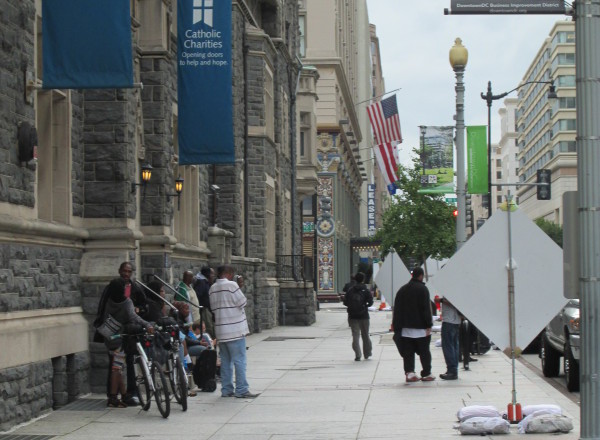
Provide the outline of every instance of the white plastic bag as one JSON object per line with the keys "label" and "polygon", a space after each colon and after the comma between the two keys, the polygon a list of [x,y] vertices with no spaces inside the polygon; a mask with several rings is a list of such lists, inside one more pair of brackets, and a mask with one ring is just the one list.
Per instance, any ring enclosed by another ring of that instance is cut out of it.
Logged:
{"label": "white plastic bag", "polygon": [[472,405],[461,408],[457,413],[457,419],[461,422],[473,417],[500,417],[500,413],[494,406],[476,405]]}
{"label": "white plastic bag", "polygon": [[545,410],[537,411],[527,416],[519,423],[518,428],[519,433],[555,433],[559,432],[563,433],[567,433],[573,429],[573,425],[571,419],[563,415],[554,413],[550,413]]}
{"label": "white plastic bag", "polygon": [[504,434],[508,434],[510,430],[510,423],[506,420],[499,417],[473,417],[461,422],[458,429],[462,435],[485,435]]}
{"label": "white plastic bag", "polygon": [[522,407],[522,414],[524,418],[535,412],[540,411],[544,411],[549,414],[562,414],[562,410],[560,406],[551,404],[539,404],[535,405],[526,405]]}

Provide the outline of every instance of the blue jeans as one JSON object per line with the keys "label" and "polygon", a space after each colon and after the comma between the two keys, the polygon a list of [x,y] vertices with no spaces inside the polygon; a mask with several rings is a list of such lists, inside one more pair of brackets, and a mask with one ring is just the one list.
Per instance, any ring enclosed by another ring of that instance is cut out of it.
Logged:
{"label": "blue jeans", "polygon": [[[223,342],[219,341],[218,345],[221,357],[221,392],[222,396],[227,396],[233,393],[239,396],[246,394],[249,390],[249,385],[246,378],[246,344],[245,337],[233,341]],[[235,366],[235,391],[233,383],[233,372]]]}
{"label": "blue jeans", "polygon": [[442,348],[447,368],[447,374],[458,374],[459,344],[459,324],[453,324],[442,322],[441,334],[442,342]]}

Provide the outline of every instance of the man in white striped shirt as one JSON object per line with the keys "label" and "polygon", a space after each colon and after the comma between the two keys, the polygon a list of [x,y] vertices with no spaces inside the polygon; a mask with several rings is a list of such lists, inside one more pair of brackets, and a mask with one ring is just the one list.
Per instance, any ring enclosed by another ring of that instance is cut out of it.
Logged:
{"label": "man in white striped shirt", "polygon": [[[230,264],[217,267],[217,279],[209,291],[211,309],[214,315],[214,323],[216,336],[221,357],[221,397],[256,398],[259,394],[250,393],[246,375],[246,342],[245,337],[249,332],[245,311],[246,298],[237,284],[232,280],[235,273],[234,269]],[[233,370],[235,366],[235,390],[233,382]]]}

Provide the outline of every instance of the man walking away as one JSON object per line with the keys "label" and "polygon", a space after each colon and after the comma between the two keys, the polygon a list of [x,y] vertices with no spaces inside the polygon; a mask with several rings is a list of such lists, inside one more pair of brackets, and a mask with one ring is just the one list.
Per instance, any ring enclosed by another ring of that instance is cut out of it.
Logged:
{"label": "man walking away", "polygon": [[458,376],[459,348],[459,330],[461,322],[461,317],[457,309],[444,297],[439,300],[442,305],[442,315],[441,342],[443,353],[447,368],[446,373],[440,374],[440,378],[444,380],[456,380]]}
{"label": "man walking away", "polygon": [[[431,339],[431,328],[433,323],[430,302],[429,292],[423,281],[424,272],[422,268],[418,267],[412,271],[412,279],[398,290],[394,304],[393,317],[394,341],[403,359],[406,382],[427,381],[435,380],[431,373],[431,355],[429,347]],[[422,368],[420,379],[415,373],[415,354],[419,355]]]}
{"label": "man walking away", "polygon": [[368,311],[368,307],[373,304],[373,298],[371,293],[364,283],[363,283],[365,276],[362,272],[358,272],[354,278],[355,284],[350,287],[346,293],[343,304],[347,307],[348,320],[352,333],[352,347],[355,353],[355,361],[360,361],[362,356],[359,337],[362,338],[364,356],[365,360],[372,356],[372,344],[369,335],[369,328],[370,320]]}
{"label": "man walking away", "polygon": [[[221,397],[256,398],[259,394],[250,393],[248,383],[246,379],[246,341],[245,337],[249,332],[245,311],[246,298],[237,284],[232,280],[235,273],[234,269],[230,264],[217,267],[217,280],[211,287],[209,292],[210,298],[210,306],[215,318],[214,324],[221,357]],[[233,370],[235,366],[235,390],[233,382]]]}

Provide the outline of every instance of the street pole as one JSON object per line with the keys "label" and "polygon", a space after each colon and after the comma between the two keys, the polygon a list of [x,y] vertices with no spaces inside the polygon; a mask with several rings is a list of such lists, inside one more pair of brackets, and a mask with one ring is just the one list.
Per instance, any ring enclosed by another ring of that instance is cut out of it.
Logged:
{"label": "street pole", "polygon": [[580,364],[581,416],[580,439],[600,439],[600,424],[598,395],[600,395],[600,263],[598,256],[600,252],[600,189],[598,179],[600,175],[600,101],[600,59],[598,51],[598,41],[600,41],[600,0],[578,0],[574,2],[575,16],[576,56],[576,95],[578,172],[579,220],[580,235],[579,246],[580,267],[579,272],[581,299],[581,355]]}
{"label": "street pole", "polygon": [[[419,126],[420,130],[421,138],[421,153],[422,171],[422,175],[425,175],[425,165],[426,161],[425,152],[425,140],[426,126]],[[422,185],[423,183],[423,177],[421,183]]]}
{"label": "street pole", "polygon": [[455,73],[456,79],[456,113],[455,117],[456,121],[456,132],[455,136],[457,168],[457,209],[458,213],[456,227],[456,243],[458,251],[466,241],[466,198],[465,167],[464,102],[464,93],[465,89],[463,81],[464,72],[468,59],[468,50],[463,46],[460,38],[456,38],[454,46],[450,49],[450,63]]}
{"label": "street pole", "polygon": [[[492,175],[491,170],[492,164],[491,129],[491,116],[492,98],[486,99],[488,110],[488,130],[487,134],[488,164],[488,195],[487,193],[488,201],[488,219],[492,216],[492,182],[491,177]],[[491,84],[489,80],[488,85],[487,93],[486,97],[491,96],[493,99]]]}
{"label": "street pole", "polygon": [[512,402],[509,406],[509,420],[513,421],[517,421],[521,420],[521,411],[520,406],[517,402],[516,381],[516,355],[515,351],[516,345],[515,286],[514,279],[514,269],[512,255],[512,229],[511,225],[512,197],[509,189],[506,198],[507,204],[508,246],[508,292],[509,314],[509,329],[511,357],[512,375]]}

